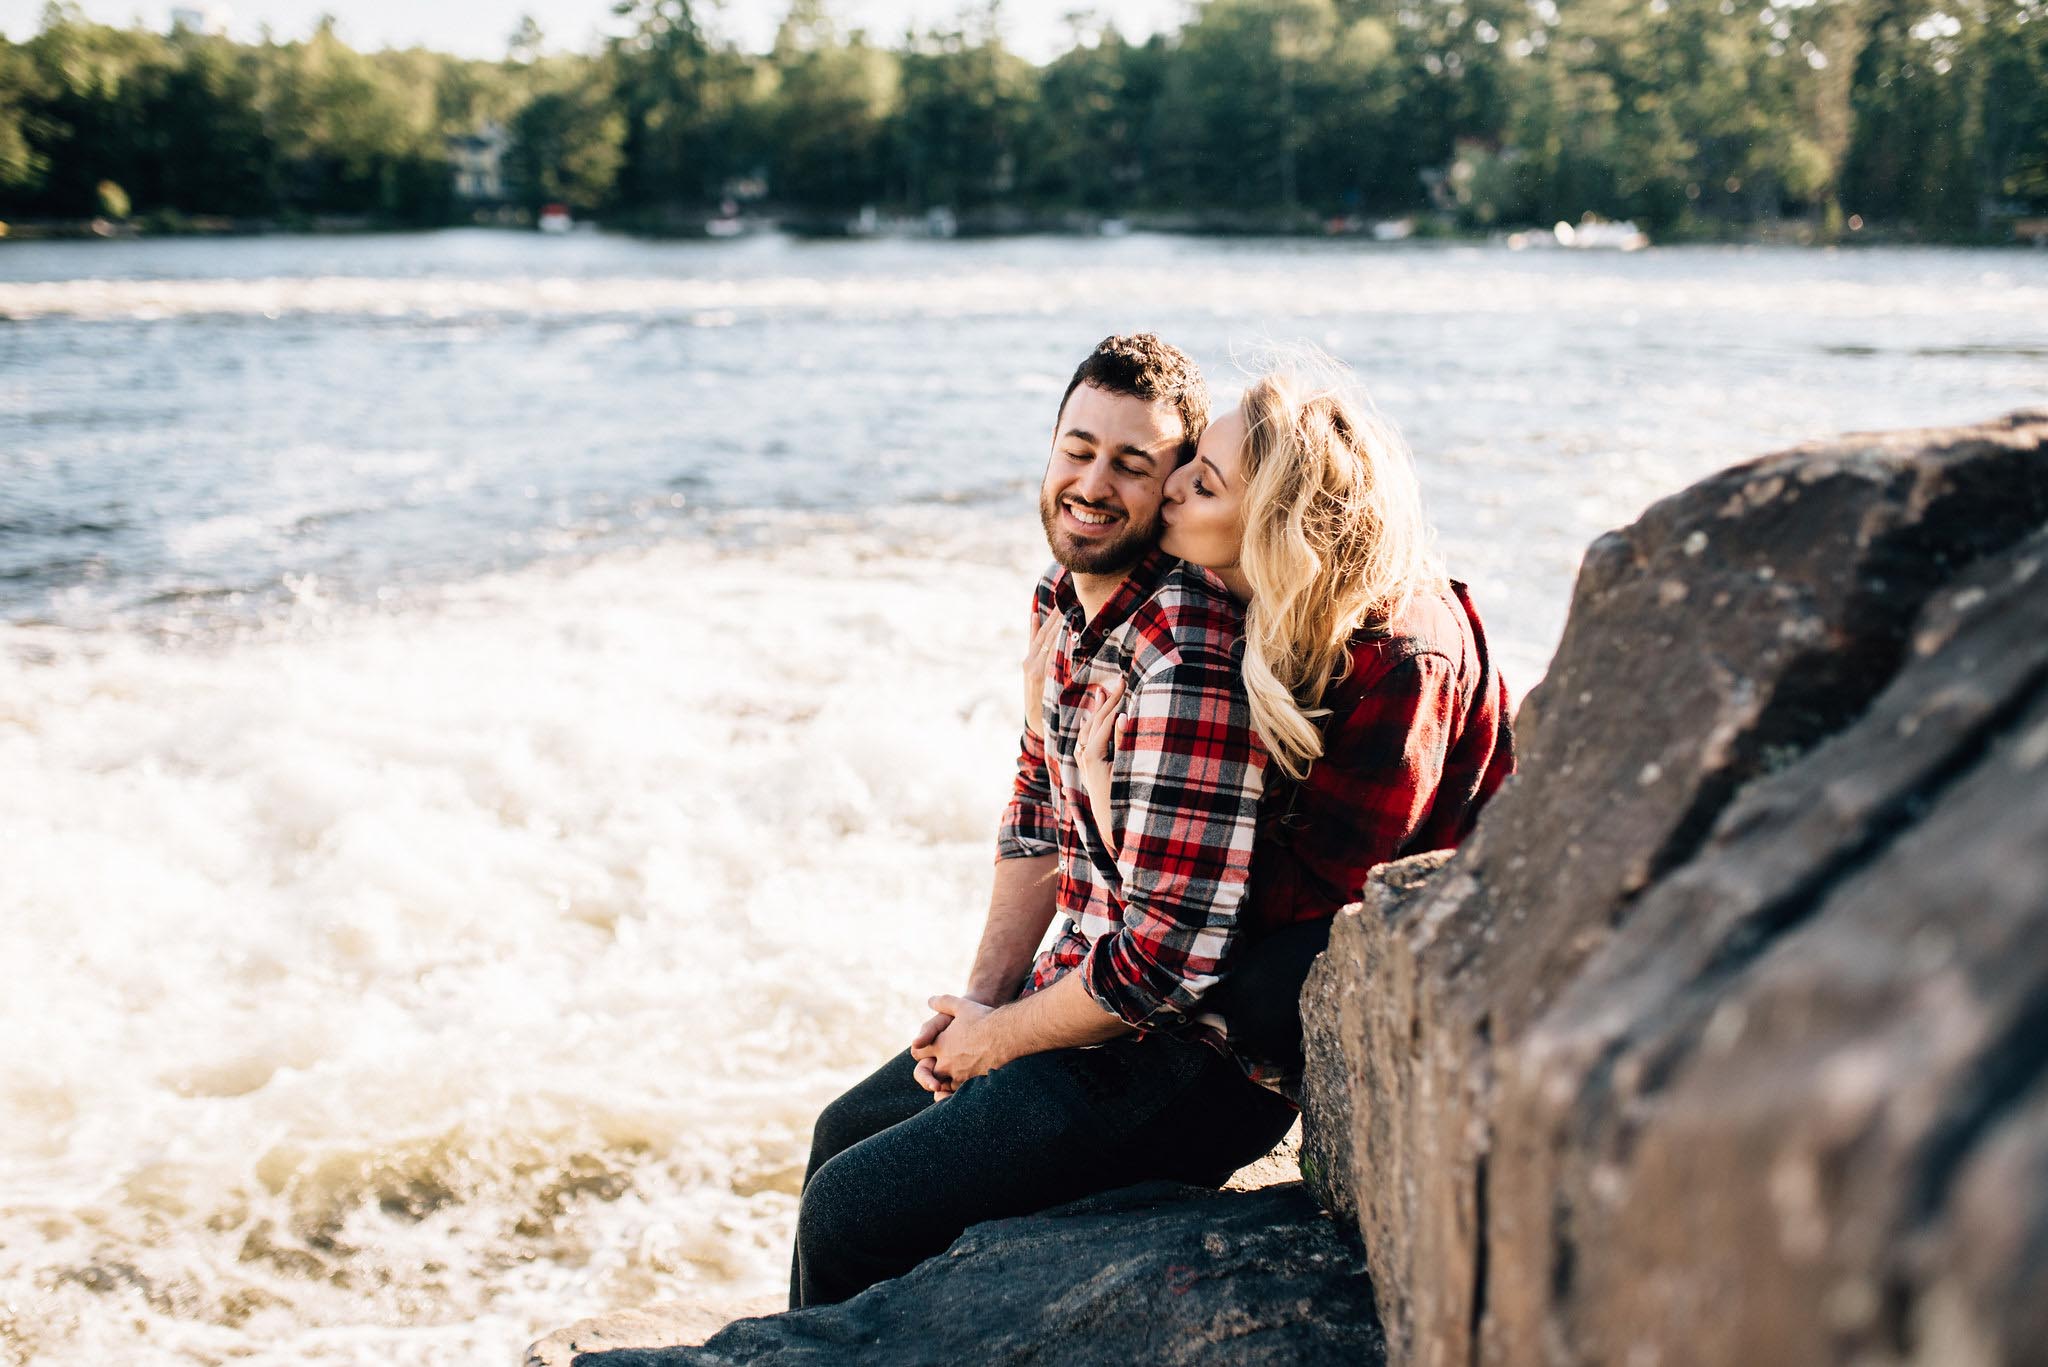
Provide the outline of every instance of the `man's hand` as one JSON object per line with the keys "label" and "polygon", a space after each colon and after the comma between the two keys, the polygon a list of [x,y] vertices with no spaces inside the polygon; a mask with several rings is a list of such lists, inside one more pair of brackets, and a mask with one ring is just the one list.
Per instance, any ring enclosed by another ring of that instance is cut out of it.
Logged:
{"label": "man's hand", "polygon": [[954,1017],[944,1013],[938,1013],[925,1023],[912,1039],[910,1052],[917,1061],[914,1073],[915,1080],[926,1090],[932,1093],[935,1101],[944,1099],[955,1090],[953,1085],[938,1076],[933,1061],[935,1041],[952,1022]]}
{"label": "man's hand", "polygon": [[937,1095],[950,1092],[973,1078],[983,1075],[1009,1061],[999,1052],[985,1025],[994,1008],[962,997],[943,995],[931,998],[929,1004],[938,1014],[926,1027],[928,1031],[934,1022],[944,1022],[926,1046],[913,1045],[913,1056],[919,1057],[918,1080]]}

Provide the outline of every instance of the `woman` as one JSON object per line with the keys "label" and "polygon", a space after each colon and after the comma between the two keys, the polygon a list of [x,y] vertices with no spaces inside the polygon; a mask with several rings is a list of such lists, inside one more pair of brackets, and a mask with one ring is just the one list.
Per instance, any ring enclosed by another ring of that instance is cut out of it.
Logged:
{"label": "woman", "polygon": [[[1225,1021],[1235,1052],[1258,1061],[1262,1079],[1289,1085],[1302,1069],[1298,994],[1337,910],[1355,899],[1370,868],[1399,856],[1457,846],[1514,765],[1507,696],[1464,585],[1446,579],[1437,565],[1411,459],[1402,441],[1352,390],[1336,362],[1312,353],[1253,382],[1238,407],[1207,428],[1194,459],[1167,480],[1163,549],[1211,572],[1246,609],[1243,668],[1253,721],[1270,757],[1241,952],[1204,1003]],[[1115,842],[1112,779],[1121,685],[1109,687],[1081,735],[1081,768],[1098,829]]]}

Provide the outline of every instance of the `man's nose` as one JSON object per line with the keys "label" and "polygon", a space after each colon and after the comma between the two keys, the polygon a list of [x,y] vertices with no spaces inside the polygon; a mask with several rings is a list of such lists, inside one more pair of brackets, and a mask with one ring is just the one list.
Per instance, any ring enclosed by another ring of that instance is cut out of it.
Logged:
{"label": "man's nose", "polygon": [[1089,502],[1108,502],[1115,491],[1107,461],[1097,460],[1091,462],[1075,481],[1074,489],[1078,496]]}

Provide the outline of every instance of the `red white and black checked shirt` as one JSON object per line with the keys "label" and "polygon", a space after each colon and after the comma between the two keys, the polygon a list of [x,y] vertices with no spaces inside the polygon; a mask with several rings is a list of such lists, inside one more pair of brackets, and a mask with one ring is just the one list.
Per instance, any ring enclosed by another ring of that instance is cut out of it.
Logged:
{"label": "red white and black checked shirt", "polygon": [[[1267,757],[1254,729],[1236,655],[1242,631],[1242,612],[1214,576],[1155,551],[1128,576],[1093,620],[1087,619],[1066,570],[1051,570],[1038,584],[1031,617],[1034,631],[1049,613],[1065,619],[1058,649],[1052,654],[1043,697],[1044,742],[1026,731],[999,837],[999,859],[1058,854],[1057,907],[1069,918],[1063,933],[1036,961],[1026,992],[1041,990],[1074,970],[1103,1009],[1139,1029],[1186,1027],[1238,936]],[[1090,690],[1121,678],[1127,686],[1113,743],[1112,805],[1119,850],[1112,858],[1095,826],[1075,757]]]}

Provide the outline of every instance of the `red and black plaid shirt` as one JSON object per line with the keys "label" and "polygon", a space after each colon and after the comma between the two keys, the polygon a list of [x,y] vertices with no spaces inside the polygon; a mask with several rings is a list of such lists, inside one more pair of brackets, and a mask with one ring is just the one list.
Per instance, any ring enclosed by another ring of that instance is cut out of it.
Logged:
{"label": "red and black plaid shirt", "polygon": [[1446,591],[1417,595],[1383,634],[1354,638],[1348,675],[1328,688],[1321,705],[1331,711],[1321,722],[1325,753],[1298,783],[1275,772],[1266,792],[1253,864],[1251,909],[1258,931],[1331,916],[1355,900],[1371,868],[1404,855],[1456,847],[1471,830],[1481,807],[1511,774],[1515,764],[1507,686],[1492,662],[1482,626],[1464,585],[1453,582]]}
{"label": "red and black plaid shirt", "polygon": [[[1095,618],[1087,620],[1066,571],[1054,569],[1039,581],[1033,605],[1032,629],[1054,612],[1066,621],[1044,685],[1044,742],[1026,731],[999,839],[999,859],[1058,854],[1057,906],[1069,918],[1063,933],[1036,963],[1026,992],[1039,990],[1077,969],[1097,1004],[1135,1028],[1185,1027],[1237,938],[1250,869],[1266,755],[1253,726],[1236,657],[1243,616],[1220,582],[1206,572],[1155,551],[1130,574]],[[1127,686],[1114,739],[1112,802],[1119,852],[1109,856],[1094,823],[1074,756],[1089,690],[1122,677]]]}

